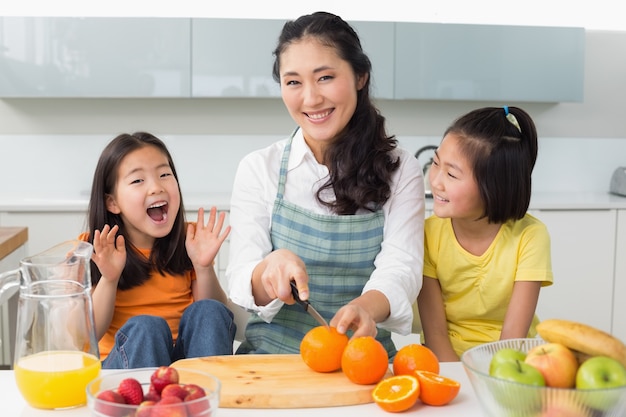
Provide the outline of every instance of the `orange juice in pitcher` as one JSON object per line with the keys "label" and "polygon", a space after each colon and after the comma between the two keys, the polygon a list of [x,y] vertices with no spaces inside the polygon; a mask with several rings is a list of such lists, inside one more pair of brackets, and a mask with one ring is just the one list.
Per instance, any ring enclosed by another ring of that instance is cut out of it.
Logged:
{"label": "orange juice in pitcher", "polygon": [[98,375],[101,367],[100,360],[92,355],[86,353],[74,351],[47,351],[20,358],[14,368],[15,377],[19,390],[30,405],[37,408],[54,409],[72,407],[86,403],[86,395],[85,386]]}
{"label": "orange juice in pitcher", "polygon": [[0,303],[6,294],[11,294],[17,287],[19,291],[15,345],[14,372],[18,387],[24,398],[32,407],[50,409],[76,407],[86,404],[86,385],[99,374],[101,366],[97,344],[91,295],[90,260],[93,248],[90,243],[78,241],[67,241],[39,254],[22,260],[18,269],[0,274]]}

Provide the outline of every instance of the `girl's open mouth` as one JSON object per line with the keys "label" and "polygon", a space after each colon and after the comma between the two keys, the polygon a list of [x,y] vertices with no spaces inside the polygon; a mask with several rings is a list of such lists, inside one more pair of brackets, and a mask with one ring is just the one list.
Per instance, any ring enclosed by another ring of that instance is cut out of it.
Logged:
{"label": "girl's open mouth", "polygon": [[168,205],[166,202],[162,202],[151,205],[147,210],[147,213],[151,219],[157,222],[164,222],[166,219],[167,221]]}

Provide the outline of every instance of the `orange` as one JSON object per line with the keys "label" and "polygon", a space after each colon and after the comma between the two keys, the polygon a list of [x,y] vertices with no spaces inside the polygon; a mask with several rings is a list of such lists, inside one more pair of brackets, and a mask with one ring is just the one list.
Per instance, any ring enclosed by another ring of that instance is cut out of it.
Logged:
{"label": "orange", "polygon": [[341,359],[344,349],[348,342],[348,336],[337,332],[335,327],[318,326],[310,330],[303,338],[300,345],[300,354],[304,362],[313,370],[317,372],[332,372],[341,369]]}
{"label": "orange", "polygon": [[380,381],[388,371],[389,363],[388,353],[380,342],[371,336],[363,336],[351,338],[343,352],[341,363],[341,367],[344,373],[352,383],[365,385],[374,384]]}
{"label": "orange", "polygon": [[439,360],[432,350],[425,346],[418,344],[408,344],[399,349],[393,361],[393,371],[394,375],[414,375],[415,370],[425,370],[436,373],[439,373]]}
{"label": "orange", "polygon": [[383,410],[390,412],[399,412],[404,411],[412,407],[418,401],[420,390],[419,380],[414,376],[408,375],[400,375],[398,376],[392,376],[384,379],[377,384],[372,393],[372,397],[375,403],[380,406]]}
{"label": "orange", "polygon": [[419,381],[420,389],[419,397],[422,402],[429,405],[438,406],[447,404],[456,397],[460,389],[460,383],[454,380],[432,372],[419,370],[415,372]]}

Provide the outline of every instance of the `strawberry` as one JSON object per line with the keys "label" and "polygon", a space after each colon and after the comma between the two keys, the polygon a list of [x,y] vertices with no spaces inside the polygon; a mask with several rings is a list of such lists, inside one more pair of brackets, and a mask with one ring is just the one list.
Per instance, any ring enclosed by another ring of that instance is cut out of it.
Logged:
{"label": "strawberry", "polygon": [[170,384],[179,384],[179,376],[178,372],[175,368],[167,366],[161,366],[155,370],[150,379],[151,385],[156,391],[156,392],[160,394],[164,387]]}
{"label": "strawberry", "polygon": [[184,387],[183,385],[179,384],[170,384],[165,386],[161,392],[161,398],[164,398],[172,396],[179,397],[182,401],[188,395],[188,391]]}
{"label": "strawberry", "polygon": [[125,404],[125,400],[120,394],[113,390],[106,390],[101,392],[97,396],[98,402],[97,400],[94,408],[97,414],[105,416],[118,417],[122,416],[125,411],[123,407],[119,407],[114,404]]}
{"label": "strawberry", "polygon": [[150,417],[188,417],[186,408],[181,399],[177,397],[172,396],[163,398],[152,408],[151,412]]}
{"label": "strawberry", "polygon": [[139,405],[144,399],[143,393],[143,389],[139,381],[133,378],[126,378],[120,382],[118,386],[117,391],[124,399],[127,404],[135,405]]}

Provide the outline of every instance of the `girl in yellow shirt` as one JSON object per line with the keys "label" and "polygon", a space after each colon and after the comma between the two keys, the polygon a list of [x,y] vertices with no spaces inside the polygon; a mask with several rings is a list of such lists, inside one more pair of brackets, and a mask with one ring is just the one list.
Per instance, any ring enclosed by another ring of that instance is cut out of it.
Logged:
{"label": "girl in yellow shirt", "polygon": [[447,129],[435,155],[429,176],[433,197],[434,215],[425,220],[423,284],[417,303],[421,322],[423,343],[433,350],[441,361],[458,361],[464,351],[476,345],[501,339],[533,337],[538,319],[535,314],[540,288],[552,283],[550,240],[546,226],[527,212],[531,195],[531,175],[536,160],[538,147],[536,129],[531,117],[522,109],[515,107],[477,109],[459,118]]}

